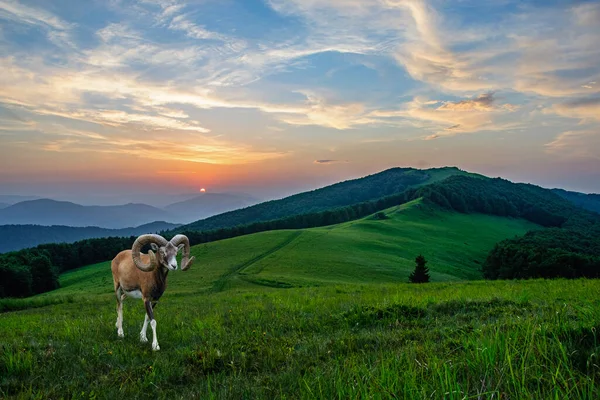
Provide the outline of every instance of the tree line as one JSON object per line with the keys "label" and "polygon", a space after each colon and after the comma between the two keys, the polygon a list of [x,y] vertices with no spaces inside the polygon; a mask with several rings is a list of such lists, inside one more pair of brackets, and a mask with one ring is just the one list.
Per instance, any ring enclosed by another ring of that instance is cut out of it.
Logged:
{"label": "tree line", "polygon": [[71,244],[63,243],[43,244],[36,247],[8,253],[0,254],[0,297],[25,297],[55,289],[59,287],[58,277],[60,273],[83,266],[112,259],[121,250],[131,247],[136,237],[114,237],[82,240]]}

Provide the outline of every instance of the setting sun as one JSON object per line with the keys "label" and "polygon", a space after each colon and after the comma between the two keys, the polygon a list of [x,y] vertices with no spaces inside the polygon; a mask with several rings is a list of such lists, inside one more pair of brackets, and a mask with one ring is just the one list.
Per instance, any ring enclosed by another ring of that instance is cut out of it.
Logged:
{"label": "setting sun", "polygon": [[202,193],[206,192],[206,189],[205,188],[201,188],[200,191],[200,192],[204,192]]}

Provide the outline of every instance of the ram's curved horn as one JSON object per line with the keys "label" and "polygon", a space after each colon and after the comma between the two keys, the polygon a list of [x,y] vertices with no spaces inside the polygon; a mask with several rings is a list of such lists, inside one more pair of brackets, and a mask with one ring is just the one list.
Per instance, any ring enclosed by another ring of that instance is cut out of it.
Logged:
{"label": "ram's curved horn", "polygon": [[181,263],[181,270],[184,271],[190,268],[196,258],[192,256],[190,259],[190,245],[189,240],[186,235],[179,234],[174,236],[170,241],[173,245],[177,247],[182,244],[184,244]]}
{"label": "ram's curved horn", "polygon": [[153,234],[145,234],[138,237],[135,241],[132,247],[132,257],[135,264],[137,268],[145,272],[153,271],[157,267],[158,263],[156,256],[152,250],[147,251],[150,258],[150,263],[148,264],[143,263],[140,256],[140,252],[143,246],[150,243],[154,243],[161,247],[166,245],[168,242],[166,239],[159,235]]}

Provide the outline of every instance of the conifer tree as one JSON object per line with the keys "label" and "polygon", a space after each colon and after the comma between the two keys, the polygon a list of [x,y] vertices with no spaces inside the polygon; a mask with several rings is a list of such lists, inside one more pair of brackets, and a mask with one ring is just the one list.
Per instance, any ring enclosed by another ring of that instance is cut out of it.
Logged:
{"label": "conifer tree", "polygon": [[428,268],[425,265],[427,262],[425,258],[421,255],[420,255],[415,258],[416,265],[414,271],[410,274],[409,278],[409,282],[414,283],[426,283],[430,281],[430,277]]}

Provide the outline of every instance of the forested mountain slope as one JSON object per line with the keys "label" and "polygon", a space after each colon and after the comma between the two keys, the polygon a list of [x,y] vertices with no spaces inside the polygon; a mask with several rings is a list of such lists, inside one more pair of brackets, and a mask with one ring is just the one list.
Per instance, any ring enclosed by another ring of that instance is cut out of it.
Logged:
{"label": "forested mountain slope", "polygon": [[232,227],[300,215],[320,212],[363,202],[372,201],[387,196],[404,192],[406,189],[438,181],[452,175],[461,175],[482,176],[466,172],[454,167],[445,167],[422,170],[411,168],[394,168],[361,178],[342,182],[322,188],[290,196],[283,199],[270,201],[242,209],[229,212],[198,221],[178,228],[178,231],[201,231]]}
{"label": "forested mountain slope", "polygon": [[596,194],[594,193],[588,194],[576,192],[568,191],[561,189],[552,189],[553,192],[566,199],[578,206],[594,212],[600,213],[600,194]]}

